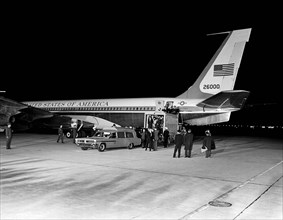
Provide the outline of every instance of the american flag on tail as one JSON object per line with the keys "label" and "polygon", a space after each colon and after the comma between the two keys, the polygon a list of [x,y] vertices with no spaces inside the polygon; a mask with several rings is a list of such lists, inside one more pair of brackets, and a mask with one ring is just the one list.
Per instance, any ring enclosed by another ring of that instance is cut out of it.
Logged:
{"label": "american flag on tail", "polygon": [[213,76],[229,76],[233,75],[234,69],[234,63],[230,63],[228,64],[220,64],[214,65],[214,69]]}

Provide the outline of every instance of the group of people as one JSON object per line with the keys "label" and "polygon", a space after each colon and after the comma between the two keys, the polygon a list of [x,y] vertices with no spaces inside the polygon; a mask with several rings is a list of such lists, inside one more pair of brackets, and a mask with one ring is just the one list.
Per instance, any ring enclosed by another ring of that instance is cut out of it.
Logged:
{"label": "group of people", "polygon": [[[184,145],[185,155],[186,158],[191,158],[192,154],[193,145],[194,139],[194,135],[189,128],[188,131],[184,128],[182,131],[178,130],[175,136],[175,145],[174,149],[173,158],[177,155],[179,159],[181,155],[181,149]],[[151,150],[156,151],[159,138],[160,138],[160,132],[156,128],[150,129],[152,128],[143,128],[141,132],[141,140],[142,148]],[[211,155],[211,150],[215,149],[215,142],[209,130],[206,130],[205,133],[206,136],[204,137],[202,147],[202,151],[205,152],[205,157],[210,159]],[[12,132],[11,128],[11,124],[8,124],[6,128],[6,138],[7,140],[6,145],[6,149],[11,149]],[[168,145],[169,136],[169,132],[167,126],[162,134],[163,138],[163,143],[165,149]],[[64,135],[62,125],[58,129],[58,135],[57,144],[60,140],[64,144]],[[73,128],[73,141],[75,144],[76,130]]]}
{"label": "group of people", "polygon": [[[176,135],[175,138],[175,146],[173,156],[173,158],[175,158],[177,153],[177,155],[179,159],[181,155],[181,148],[184,144],[185,153],[185,157],[187,158],[191,158],[191,154],[193,147],[194,136],[190,128],[187,132],[186,129],[181,130],[183,131],[178,130]],[[206,129],[205,134],[206,135],[205,138],[203,140],[202,148],[206,158],[210,158],[211,156],[211,150],[215,149],[215,142],[211,135],[210,131]]]}
{"label": "group of people", "polygon": [[[61,140],[61,143],[64,143],[64,134],[63,127],[61,124],[58,129],[58,135],[57,142],[58,144]],[[75,143],[75,139],[77,136],[77,132],[78,132],[76,127],[72,127],[72,133],[73,143]]]}
{"label": "group of people", "polygon": [[144,147],[146,151],[148,148],[150,152],[152,150],[155,151],[157,150],[157,146],[159,138],[159,131],[155,128],[143,128],[141,131],[141,143],[143,149]]}
{"label": "group of people", "polygon": [[[163,133],[158,130],[159,129],[153,128],[143,128],[141,131],[141,140],[142,148],[145,148],[145,150],[149,149],[149,151],[154,150],[152,151],[156,151],[158,142],[161,136],[163,140],[163,144],[164,148],[168,148],[169,136],[169,131],[167,127],[165,127],[165,129]],[[182,130],[178,130],[176,135],[175,136],[175,145],[173,154],[173,158],[177,157],[180,158],[181,154],[181,150],[182,146],[184,146],[185,156],[185,158],[191,158],[192,156],[192,152],[194,140],[194,134],[193,134],[191,129],[186,130],[184,127]],[[206,130],[205,133],[206,136],[203,138],[203,142],[201,151],[205,153],[205,157],[210,159],[211,155],[211,150],[215,149],[215,142],[209,130]]]}
{"label": "group of people", "polygon": [[167,127],[165,127],[164,133],[156,128],[142,128],[140,133],[141,141],[142,148],[145,148],[145,150],[149,149],[150,152],[152,150],[155,151],[157,150],[158,142],[163,138],[164,149],[165,148],[167,148],[168,144],[169,136],[169,132]]}

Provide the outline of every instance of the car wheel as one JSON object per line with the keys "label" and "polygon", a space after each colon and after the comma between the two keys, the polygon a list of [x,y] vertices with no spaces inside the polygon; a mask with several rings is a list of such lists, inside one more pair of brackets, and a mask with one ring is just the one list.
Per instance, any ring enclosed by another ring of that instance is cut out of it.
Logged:
{"label": "car wheel", "polygon": [[103,143],[99,145],[98,150],[101,152],[105,151],[106,147],[106,144]]}
{"label": "car wheel", "polygon": [[82,150],[88,150],[88,147],[81,147]]}
{"label": "car wheel", "polygon": [[134,146],[133,142],[132,144],[131,142],[128,147],[128,149],[132,149]]}
{"label": "car wheel", "polygon": [[67,138],[71,138],[71,132],[67,131],[69,132],[66,132],[66,136]]}

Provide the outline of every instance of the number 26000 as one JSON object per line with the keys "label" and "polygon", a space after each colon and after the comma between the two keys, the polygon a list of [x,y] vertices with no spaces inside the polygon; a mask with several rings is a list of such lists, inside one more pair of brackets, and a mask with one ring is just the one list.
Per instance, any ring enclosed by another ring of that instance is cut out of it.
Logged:
{"label": "number 26000", "polygon": [[204,84],[203,87],[203,89],[220,89],[220,84]]}

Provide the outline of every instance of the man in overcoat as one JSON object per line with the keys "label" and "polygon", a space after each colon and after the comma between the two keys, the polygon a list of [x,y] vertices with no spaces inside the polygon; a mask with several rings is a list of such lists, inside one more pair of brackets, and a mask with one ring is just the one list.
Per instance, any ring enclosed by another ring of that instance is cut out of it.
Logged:
{"label": "man in overcoat", "polygon": [[9,122],[5,130],[6,140],[6,149],[11,149],[12,134],[11,124]]}
{"label": "man in overcoat", "polygon": [[204,157],[209,158],[211,157],[211,150],[214,149],[215,149],[215,142],[211,135],[210,131],[208,130],[205,131],[206,136],[203,140],[203,147],[204,145],[207,149],[206,154],[206,156]]}
{"label": "man in overcoat", "polygon": [[180,130],[178,130],[176,135],[175,136],[175,146],[173,156],[174,159],[176,156],[177,151],[178,153],[178,158],[180,158],[181,148],[184,142],[184,138],[183,135],[182,135]]}
{"label": "man in overcoat", "polygon": [[60,127],[58,129],[58,133],[57,144],[61,139],[61,143],[64,143],[64,138],[63,127],[61,124]]}
{"label": "man in overcoat", "polygon": [[154,127],[153,134],[153,150],[156,151],[157,151],[157,148],[159,136],[158,133],[159,135],[159,131],[155,128]]}
{"label": "man in overcoat", "polygon": [[165,129],[163,133],[164,148],[167,148],[168,144],[169,135],[169,131],[167,127],[165,127]]}
{"label": "man in overcoat", "polygon": [[188,158],[192,157],[191,156],[191,152],[193,147],[193,142],[194,136],[192,132],[191,133],[191,129],[188,129],[188,131],[184,136],[185,153],[185,157]]}
{"label": "man in overcoat", "polygon": [[146,151],[148,147],[150,151],[151,149],[151,133],[147,127],[145,130],[145,149]]}
{"label": "man in overcoat", "polygon": [[146,137],[145,136],[145,130],[143,127],[141,130],[141,144],[142,148],[145,148]]}

